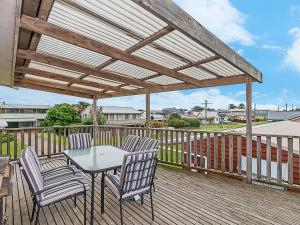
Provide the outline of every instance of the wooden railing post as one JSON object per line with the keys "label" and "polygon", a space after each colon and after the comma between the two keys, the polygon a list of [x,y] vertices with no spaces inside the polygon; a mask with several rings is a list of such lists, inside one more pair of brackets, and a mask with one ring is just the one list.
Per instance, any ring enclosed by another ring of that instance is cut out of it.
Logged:
{"label": "wooden railing post", "polygon": [[246,124],[247,122],[246,129],[246,137],[247,147],[246,151],[247,157],[247,162],[246,181],[249,183],[253,182],[252,181],[252,81],[251,77],[247,76],[246,77]]}

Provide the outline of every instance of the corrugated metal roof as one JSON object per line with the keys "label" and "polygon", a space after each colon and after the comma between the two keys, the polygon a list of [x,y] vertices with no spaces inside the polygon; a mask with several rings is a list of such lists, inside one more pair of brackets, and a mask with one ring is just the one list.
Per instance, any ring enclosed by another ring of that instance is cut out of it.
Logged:
{"label": "corrugated metal roof", "polygon": [[52,107],[49,105],[31,105],[15,104],[0,104],[0,108],[18,109],[49,109]]}
{"label": "corrugated metal roof", "polygon": [[[109,106],[98,106],[99,109],[102,108],[102,112],[105,114],[141,114],[143,113],[131,107],[127,107]],[[90,112],[91,108],[91,106],[88,106],[83,112],[83,114],[88,114]]]}
{"label": "corrugated metal roof", "polygon": [[269,111],[268,114],[268,120],[275,121],[288,120],[292,120],[292,119],[300,117],[300,112],[298,111]]}

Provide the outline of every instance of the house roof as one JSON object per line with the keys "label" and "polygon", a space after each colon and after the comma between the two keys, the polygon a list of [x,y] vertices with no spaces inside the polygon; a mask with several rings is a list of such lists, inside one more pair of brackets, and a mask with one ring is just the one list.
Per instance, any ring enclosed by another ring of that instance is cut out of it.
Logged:
{"label": "house roof", "polygon": [[0,104],[0,108],[4,108],[7,109],[5,108],[14,109],[49,109],[52,107],[48,105],[31,105],[15,104]]}
{"label": "house roof", "polygon": [[300,117],[300,112],[298,111],[269,111],[268,114],[268,120],[274,121],[291,120],[295,119],[296,118]]}
{"label": "house roof", "polygon": [[[126,107],[108,106],[98,106],[99,109],[102,108],[102,112],[105,114],[141,114],[143,113],[137,110],[132,107]],[[89,113],[91,109],[91,106],[89,106],[81,113],[84,114]]]}
{"label": "house roof", "polygon": [[45,119],[46,114],[34,113],[26,113],[22,114],[12,113],[7,113],[3,114],[0,114],[0,120],[2,120],[8,122],[34,122],[38,120],[42,120]]}
{"label": "house roof", "polygon": [[[283,136],[282,141],[282,143],[283,149],[287,150],[288,148],[288,142],[287,137],[295,137],[293,142],[293,146],[294,152],[299,153],[299,138],[295,138],[300,135],[300,123],[287,120],[289,121],[282,121],[253,126],[252,130],[253,134],[254,137],[258,135],[262,135],[262,141],[266,141],[266,137],[267,135],[274,136]],[[246,128],[240,128],[232,130],[229,132],[246,133]],[[272,137],[271,139],[272,145],[276,147],[277,143],[277,137]]]}
{"label": "house roof", "polygon": [[247,82],[245,77],[249,77],[248,81],[262,81],[262,73],[210,32],[172,1],[168,0],[126,0],[120,1],[102,0],[75,1],[65,0],[23,0],[20,13],[17,9],[13,15],[17,22],[11,24],[15,30],[15,39],[19,41],[11,51],[15,51],[14,59],[17,63],[12,62],[6,66],[16,65],[15,71],[11,75],[12,82],[4,82],[0,76],[0,84],[6,85],[10,83],[15,86],[88,98],[103,98],[168,91],[234,84]]}

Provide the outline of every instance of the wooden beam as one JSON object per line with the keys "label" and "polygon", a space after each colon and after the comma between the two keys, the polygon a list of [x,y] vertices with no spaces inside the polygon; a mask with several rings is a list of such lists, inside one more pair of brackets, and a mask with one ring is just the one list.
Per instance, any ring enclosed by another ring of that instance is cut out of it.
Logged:
{"label": "wooden beam", "polygon": [[246,76],[246,144],[247,148],[246,149],[247,161],[247,165],[246,178],[248,183],[251,183],[252,181],[252,80],[250,76]]}
{"label": "wooden beam", "polygon": [[192,84],[197,85],[199,84],[199,80],[185,75],[176,71],[137,56],[135,56],[123,51],[105,44],[99,42],[87,37],[66,29],[39,19],[30,17],[23,15],[21,18],[21,27],[38,33],[43,34],[80,47],[121,60],[131,64],[145,68],[154,71],[158,73],[164,74],[179,80]]}
{"label": "wooden beam", "polygon": [[64,89],[49,87],[41,85],[34,84],[28,83],[21,83],[17,81],[15,83],[16,88],[17,87],[27,88],[31,89],[48,92],[60,94],[74,96],[85,98],[89,98],[89,99],[93,98],[93,96],[89,94],[85,94],[80,92],[69,91]]}
{"label": "wooden beam", "polygon": [[185,65],[175,68],[176,71],[178,71],[182,70],[196,66],[199,66],[203,64],[208,63],[212,61],[220,59],[220,56],[216,56],[218,55],[210,57],[209,57],[198,61],[189,63]]}
{"label": "wooden beam", "polygon": [[148,137],[149,137],[150,121],[151,120],[150,115],[150,94],[151,94],[148,90],[146,93],[146,125],[145,123],[146,127],[146,132]]}
{"label": "wooden beam", "polygon": [[[150,89],[146,89],[142,88],[137,90],[132,90],[136,93],[133,95],[139,95],[147,93],[147,91],[151,91],[151,93],[165,92],[181,90],[210,87],[237,84],[245,83],[245,75],[236,75],[238,76],[233,76],[221,78],[209,79],[205,80],[201,80],[202,83],[201,86],[197,86],[183,83],[177,84],[166,85]],[[112,97],[119,97],[120,95],[112,93]]]}
{"label": "wooden beam", "polygon": [[[55,0],[41,0],[40,6],[39,9],[37,16],[39,18],[43,20],[47,20],[48,17],[51,9],[53,5],[54,1]],[[32,35],[29,46],[28,50],[36,50],[37,47],[40,39],[41,38],[41,34],[37,33],[34,32]],[[26,60],[25,65],[26,66],[28,66],[30,62],[30,60]]]}
{"label": "wooden beam", "polygon": [[[168,26],[164,28],[147,37],[131,47],[126,50],[127,53],[132,53],[145,46],[151,43],[161,37],[173,31],[174,29]],[[104,68],[113,63],[117,61],[117,59],[113,58],[110,59],[98,66],[97,67],[99,70]],[[78,79],[82,79],[89,75],[84,74]],[[71,85],[71,84],[72,83],[68,84]]]}
{"label": "wooden beam", "polygon": [[30,68],[22,66],[18,66],[17,68],[16,66],[16,72],[22,73],[25,74],[29,74],[40,77],[57,80],[61,81],[74,83],[78,84],[92,87],[102,89],[109,90],[117,92],[121,94],[129,94],[132,92],[129,90],[121,89],[121,88],[108,85],[102,84],[95,82],[86,80],[82,80],[68,76],[56,73],[41,70],[33,68]]}
{"label": "wooden beam", "polygon": [[156,86],[158,85],[151,84],[137,79],[124,76],[104,70],[101,70],[101,71],[87,65],[73,62],[63,59],[52,56],[48,54],[35,52],[27,50],[23,50],[19,49],[17,52],[17,57],[19,58],[30,59],[39,62],[71,70],[87,74],[106,79],[111,80],[117,81],[123,83],[127,83],[138,86],[146,88],[151,88]]}
{"label": "wooden beam", "polygon": [[104,96],[108,97],[111,96],[100,91],[96,91],[83,88],[79,87],[66,86],[66,85],[53,82],[45,80],[32,78],[23,77],[17,81],[18,83],[29,84],[37,85],[42,86],[56,88],[58,88],[62,90],[65,90],[73,92],[78,92],[86,94],[89,94],[93,96]]}
{"label": "wooden beam", "polygon": [[198,43],[211,51],[215,54],[220,56],[226,61],[237,68],[243,71],[244,73],[249,75],[257,81],[262,82],[262,73],[253,66],[214,35],[205,28],[197,21],[181,8],[176,4],[172,1],[168,0],[131,0],[134,2],[167,23],[168,24],[178,30],[192,39]]}

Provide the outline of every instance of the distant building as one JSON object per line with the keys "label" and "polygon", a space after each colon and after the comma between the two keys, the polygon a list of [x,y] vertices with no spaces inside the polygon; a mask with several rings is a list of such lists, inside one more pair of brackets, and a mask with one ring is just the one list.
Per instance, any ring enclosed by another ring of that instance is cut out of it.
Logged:
{"label": "distant building", "polygon": [[[102,111],[104,115],[105,119],[105,124],[108,125],[137,126],[143,126],[145,125],[145,121],[142,117],[142,112],[134,109],[135,108],[130,107],[126,107],[106,106],[102,106]],[[89,106],[81,113],[81,117],[82,121],[91,116],[91,106]],[[99,108],[100,110],[100,105]]]}
{"label": "distant building", "polygon": [[216,124],[220,123],[220,119],[219,112],[217,111],[207,111],[207,117],[205,116],[205,112],[204,110],[200,112],[192,111],[186,112],[183,117],[190,118],[194,118],[199,120],[200,124]]}
{"label": "distant building", "polygon": [[166,108],[162,109],[162,113],[165,115],[168,115],[172,113],[177,113],[181,115],[182,115],[189,110],[185,109],[178,108],[180,109],[178,109],[174,107],[172,108]]}
{"label": "distant building", "polygon": [[268,121],[271,122],[286,121],[288,120],[298,122],[300,123],[300,112],[298,111],[269,111],[268,116]]}
{"label": "distant building", "polygon": [[1,124],[3,124],[7,123],[7,127],[10,128],[30,127],[34,127],[39,126],[39,123],[44,120],[47,112],[51,107],[47,105],[25,105],[11,104],[7,104],[3,103],[5,104],[0,104],[0,118]]}

